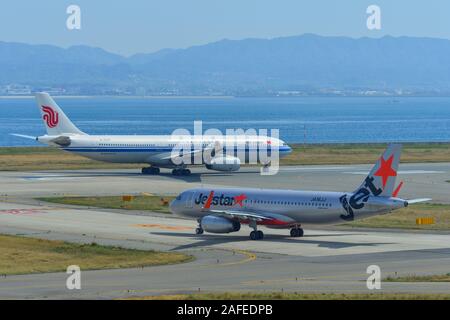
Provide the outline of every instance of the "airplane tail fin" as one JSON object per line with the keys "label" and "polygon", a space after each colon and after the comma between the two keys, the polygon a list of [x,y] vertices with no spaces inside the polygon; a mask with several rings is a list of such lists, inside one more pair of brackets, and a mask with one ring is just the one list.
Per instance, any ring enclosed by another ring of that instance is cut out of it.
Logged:
{"label": "airplane tail fin", "polygon": [[400,158],[402,146],[401,144],[390,144],[373,167],[368,175],[362,184],[357,190],[363,187],[370,188],[373,195],[378,196],[384,196],[389,197],[393,196],[396,179]]}
{"label": "airplane tail fin", "polygon": [[48,93],[42,92],[40,93],[36,93],[35,97],[43,119],[48,135],[75,134],[86,134],[81,131],[75,126],[51,97]]}

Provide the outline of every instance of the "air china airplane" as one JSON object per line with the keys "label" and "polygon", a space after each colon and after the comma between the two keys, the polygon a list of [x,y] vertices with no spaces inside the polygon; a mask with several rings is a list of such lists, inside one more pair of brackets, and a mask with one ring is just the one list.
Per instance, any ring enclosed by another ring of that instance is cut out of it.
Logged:
{"label": "air china airplane", "polygon": [[[174,175],[187,175],[191,173],[186,164],[179,160],[184,157],[192,157],[207,152],[210,157],[207,161],[201,156],[201,163],[211,170],[222,171],[235,171],[239,170],[241,163],[248,163],[250,159],[254,159],[248,154],[265,148],[269,156],[274,147],[278,149],[280,159],[293,151],[283,140],[265,136],[237,136],[233,153],[225,148],[226,138],[222,136],[209,136],[197,137],[165,135],[89,135],[79,130],[69,119],[50,96],[46,93],[36,93],[36,99],[41,115],[47,131],[46,135],[35,137],[19,134],[12,134],[24,138],[29,138],[48,145],[58,147],[66,151],[72,152],[91,159],[108,162],[123,163],[146,163],[151,166],[142,169],[142,174],[159,174],[161,168],[171,168]],[[186,146],[183,151],[174,155],[171,150],[182,142]],[[269,162],[262,165],[268,166]],[[258,156],[257,162],[261,162]]]}
{"label": "air china airplane", "polygon": [[239,231],[242,223],[248,224],[254,230],[249,234],[252,240],[263,239],[263,232],[257,229],[258,224],[270,228],[289,228],[291,237],[299,237],[303,236],[302,224],[335,224],[387,213],[411,204],[431,200],[427,198],[408,200],[397,198],[402,182],[394,189],[401,151],[401,145],[393,144],[388,147],[359,187],[354,192],[335,192],[279,190],[248,188],[197,188],[184,191],[170,204],[171,213],[197,219],[199,223],[196,233],[201,235],[204,231],[214,233],[227,233]]}

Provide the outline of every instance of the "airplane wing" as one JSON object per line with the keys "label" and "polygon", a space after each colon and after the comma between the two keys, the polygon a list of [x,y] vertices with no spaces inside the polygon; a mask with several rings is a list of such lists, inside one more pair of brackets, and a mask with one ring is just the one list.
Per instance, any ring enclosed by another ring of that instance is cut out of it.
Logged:
{"label": "airplane wing", "polygon": [[212,214],[232,218],[236,218],[240,220],[253,221],[257,223],[265,225],[280,226],[284,226],[284,225],[288,226],[294,224],[295,220],[291,219],[291,218],[284,215],[266,212],[259,212],[261,211],[256,212],[241,210],[216,210],[206,210]]}
{"label": "airplane wing", "polygon": [[407,200],[408,205],[409,204],[413,204],[417,203],[424,202],[432,200],[431,198],[420,198],[416,199],[413,199]]}
{"label": "airplane wing", "polygon": [[185,152],[180,152],[179,154],[173,155],[172,152],[168,153],[167,155],[162,158],[162,160],[168,160],[176,158],[181,158],[187,155],[192,155],[197,154],[203,151],[202,149],[196,149],[198,150],[194,150]]}
{"label": "airplane wing", "polygon": [[239,218],[239,219],[250,220],[262,221],[263,220],[269,220],[273,219],[269,216],[267,215],[252,213],[254,212],[231,210],[208,210],[209,212],[220,215]]}
{"label": "airplane wing", "polygon": [[219,141],[215,141],[210,144],[204,148],[197,149],[188,151],[182,152],[176,155],[172,154],[172,152],[168,153],[169,154],[162,158],[162,160],[170,160],[176,158],[181,158],[187,155],[194,155],[202,152],[206,152],[213,151],[218,152],[222,150],[223,148]]}

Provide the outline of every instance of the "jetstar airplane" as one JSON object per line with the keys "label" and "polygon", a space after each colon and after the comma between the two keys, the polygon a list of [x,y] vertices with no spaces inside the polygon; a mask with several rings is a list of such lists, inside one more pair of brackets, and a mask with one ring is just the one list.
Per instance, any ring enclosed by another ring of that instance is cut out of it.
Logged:
{"label": "jetstar airplane", "polygon": [[387,213],[407,206],[414,203],[432,200],[428,198],[405,200],[397,197],[403,182],[394,189],[401,151],[401,145],[393,144],[388,147],[359,187],[353,192],[296,191],[247,188],[197,188],[184,191],[170,204],[171,211],[176,214],[197,219],[199,223],[196,233],[201,235],[204,231],[214,233],[227,233],[239,231],[242,223],[248,224],[254,230],[249,234],[252,240],[262,239],[264,235],[262,231],[256,229],[259,224],[270,228],[289,228],[291,237],[299,237],[303,236],[302,224],[335,224]]}
{"label": "jetstar airplane", "polygon": [[[89,135],[79,130],[69,119],[50,96],[46,93],[36,93],[36,99],[41,115],[47,131],[46,135],[35,137],[19,134],[12,134],[20,137],[33,139],[39,142],[60,148],[66,151],[72,152],[91,159],[108,162],[123,163],[146,163],[151,166],[142,169],[142,174],[159,174],[161,168],[171,168],[174,175],[187,175],[191,173],[185,162],[179,160],[188,157],[194,157],[200,154],[200,164],[205,165],[209,170],[224,171],[235,171],[239,170],[241,162],[247,163],[251,160],[261,162],[258,151],[265,149],[268,155],[272,154],[273,150],[278,150],[280,159],[293,151],[283,140],[265,136],[249,135],[236,136],[234,150],[227,150],[226,137],[222,136],[205,136],[201,137],[191,136],[157,135]],[[180,152],[176,153],[171,152],[178,144],[183,145]],[[201,156],[205,151],[210,157],[206,160]],[[266,166],[271,163],[262,163]]]}

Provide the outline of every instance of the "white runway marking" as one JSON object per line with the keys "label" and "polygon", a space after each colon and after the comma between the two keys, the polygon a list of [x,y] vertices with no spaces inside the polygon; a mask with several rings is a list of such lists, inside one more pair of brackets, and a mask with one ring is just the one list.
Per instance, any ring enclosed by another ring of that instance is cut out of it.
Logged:
{"label": "white runway marking", "polygon": [[[399,174],[431,174],[444,173],[444,171],[440,171],[424,170],[400,170],[396,172]],[[356,171],[352,172],[341,172],[344,174],[366,175],[368,174],[368,171]]]}
{"label": "white runway marking", "polygon": [[93,178],[84,176],[83,177],[79,176],[54,176],[50,175],[48,176],[34,176],[22,177],[23,180],[32,181],[46,181],[63,180],[67,180],[82,179]]}
{"label": "white runway marking", "polygon": [[278,170],[283,171],[314,171],[318,170],[322,171],[331,170],[337,170],[350,169],[347,167],[282,167]]}

